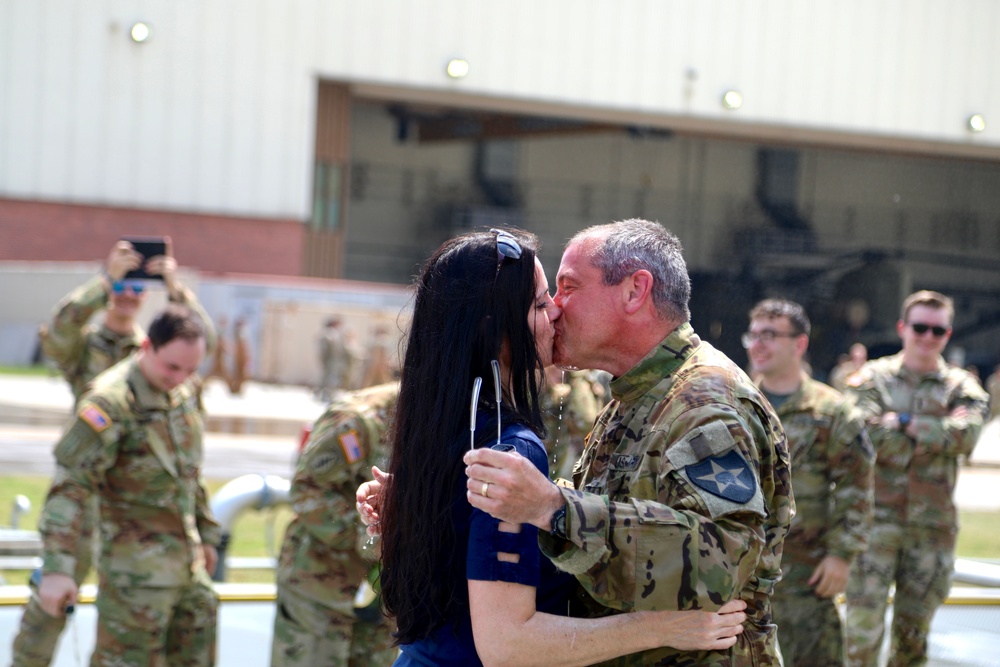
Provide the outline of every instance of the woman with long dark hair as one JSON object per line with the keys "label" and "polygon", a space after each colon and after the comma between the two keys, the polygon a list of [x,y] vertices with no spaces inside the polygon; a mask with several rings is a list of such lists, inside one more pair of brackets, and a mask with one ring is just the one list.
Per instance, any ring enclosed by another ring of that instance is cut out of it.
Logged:
{"label": "woman with long dark hair", "polygon": [[[463,235],[445,243],[429,259],[417,283],[413,315],[402,370],[400,392],[391,433],[392,457],[379,498],[369,498],[368,519],[378,510],[382,566],[380,583],[385,611],[395,620],[402,653],[396,665],[584,665],[662,645],[720,648],[731,646],[741,629],[743,602],[736,601],[718,612],[642,612],[595,619],[577,619],[565,617],[572,578],[560,572],[539,552],[535,527],[504,524],[467,504],[462,456],[469,447],[497,446],[520,453],[547,474],[547,456],[539,436],[544,433],[538,400],[542,369],[550,364],[555,320],[559,315],[535,251],[536,237],[522,232],[494,230]],[[379,488],[375,483],[361,498]]]}

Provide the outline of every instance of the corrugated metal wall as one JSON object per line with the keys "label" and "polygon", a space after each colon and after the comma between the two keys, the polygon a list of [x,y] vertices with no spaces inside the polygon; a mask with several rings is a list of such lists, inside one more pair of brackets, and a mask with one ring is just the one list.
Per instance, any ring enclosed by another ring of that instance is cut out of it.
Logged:
{"label": "corrugated metal wall", "polygon": [[[709,0],[551,0],[421,0],[212,0],[133,1],[0,0],[0,195],[304,219],[308,217],[317,78],[352,82],[361,93],[522,110],[541,110],[714,133],[814,139],[833,132],[832,143],[920,149],[993,158],[1000,154],[1000,42],[993,34],[1000,23],[1000,4],[992,0],[771,1]],[[450,81],[443,72],[450,57],[469,60],[469,77]],[[741,90],[746,102],[739,111],[724,111],[719,98],[728,87]],[[151,40],[137,45],[128,38],[129,27],[139,19],[152,25]],[[963,125],[973,111],[987,115],[987,131],[973,136]]]}

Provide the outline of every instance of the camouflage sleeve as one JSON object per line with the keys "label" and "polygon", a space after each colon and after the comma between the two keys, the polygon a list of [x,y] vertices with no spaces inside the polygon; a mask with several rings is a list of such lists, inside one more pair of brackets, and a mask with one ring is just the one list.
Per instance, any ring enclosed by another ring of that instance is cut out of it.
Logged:
{"label": "camouflage sleeve", "polygon": [[[559,568],[574,575],[592,597],[606,607],[622,611],[651,610],[716,609],[738,596],[758,570],[767,538],[766,513],[757,457],[752,451],[754,434],[739,420],[717,414],[710,421],[687,419],[681,433],[652,432],[646,435],[647,452],[663,452],[656,487],[657,500],[641,499],[634,486],[629,501],[613,502],[606,496],[560,488],[567,501],[566,524],[567,542],[542,534],[539,546]],[[740,493],[716,496],[692,482],[714,474],[709,464],[714,461],[729,467],[729,474],[739,479]],[[786,530],[790,515],[784,519]]]}
{"label": "camouflage sleeve", "polygon": [[917,447],[928,453],[955,456],[969,456],[975,447],[988,412],[988,396],[975,379],[966,375],[957,385],[951,395],[948,405],[949,412],[961,407],[967,408],[965,413],[959,416],[914,415],[913,419],[917,433]]}
{"label": "camouflage sleeve", "polygon": [[57,468],[41,514],[39,528],[43,543],[43,570],[47,573],[59,573],[73,576],[76,563],[76,547],[86,503],[94,490],[103,480],[105,471],[115,462],[121,426],[112,420],[108,406],[96,399],[84,401],[80,406],[75,419],[56,445],[55,453]]}
{"label": "camouflage sleeve", "polygon": [[849,562],[859,553],[867,548],[872,519],[875,452],[860,414],[848,402],[842,402],[832,424],[827,455],[830,480],[834,486],[832,494],[833,505],[825,540],[826,552]]}
{"label": "camouflage sleeve", "polygon": [[186,306],[196,313],[201,320],[205,329],[206,351],[206,357],[209,357],[214,351],[218,343],[218,336],[212,319],[204,309],[192,291],[186,287],[180,286],[177,293],[171,293],[167,296],[171,302],[180,304]]}
{"label": "camouflage sleeve", "polygon": [[42,336],[42,351],[55,362],[66,377],[73,375],[80,364],[86,341],[84,329],[91,317],[97,312],[106,307],[108,299],[102,276],[95,276],[85,284],[75,289],[63,298],[56,307],[52,321],[44,330]]}
{"label": "camouflage sleeve", "polygon": [[221,543],[223,531],[221,526],[215,519],[211,511],[207,493],[203,483],[199,481],[197,489],[195,510],[197,527],[202,543],[218,547]]}
{"label": "camouflage sleeve", "polygon": [[293,508],[300,523],[318,543],[339,551],[353,550],[356,545],[357,514],[354,501],[354,494],[357,484],[350,459],[364,460],[368,432],[362,419],[356,414],[329,411],[317,421],[309,440],[297,463],[290,493]]}
{"label": "camouflage sleeve", "polygon": [[864,368],[848,377],[845,394],[853,404],[866,424],[870,440],[874,442],[880,442],[885,435],[886,429],[879,424],[881,416],[891,402],[886,389],[879,384],[868,369]]}

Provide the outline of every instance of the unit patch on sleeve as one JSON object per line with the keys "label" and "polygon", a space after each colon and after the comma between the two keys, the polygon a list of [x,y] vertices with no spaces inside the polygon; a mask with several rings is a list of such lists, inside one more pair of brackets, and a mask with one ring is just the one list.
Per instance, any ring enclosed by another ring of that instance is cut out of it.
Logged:
{"label": "unit patch on sleeve", "polygon": [[686,467],[685,472],[692,483],[714,495],[736,503],[746,503],[752,499],[756,491],[756,481],[745,460],[731,449],[725,455],[708,457],[700,462]]}
{"label": "unit patch on sleeve", "polygon": [[338,436],[339,443],[343,451],[346,460],[350,465],[360,460],[364,457],[364,450],[360,442],[356,431],[352,430]]}
{"label": "unit patch on sleeve", "polygon": [[92,404],[88,404],[80,410],[78,417],[92,427],[96,433],[100,433],[107,429],[111,424],[110,418],[99,406]]}

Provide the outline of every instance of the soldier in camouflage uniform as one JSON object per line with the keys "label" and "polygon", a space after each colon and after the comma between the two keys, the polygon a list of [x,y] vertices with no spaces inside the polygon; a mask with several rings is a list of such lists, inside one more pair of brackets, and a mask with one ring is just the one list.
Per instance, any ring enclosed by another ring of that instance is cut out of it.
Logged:
{"label": "soldier in camouflage uniform", "polygon": [[[780,665],[769,599],[779,578],[782,543],[793,513],[788,454],[781,425],[767,401],[739,367],[697,336],[689,324],[690,283],[678,240],[656,223],[631,220],[583,230],[568,243],[557,277],[555,363],[611,371],[612,400],[599,417],[574,474],[575,490],[554,486],[522,458],[481,448],[467,454],[469,502],[504,521],[539,526],[541,547],[559,568],[576,575],[580,587],[573,615],[594,616],[643,610],[716,609],[735,597],[747,601],[747,619],[735,645],[726,650],[685,652],[666,647],[611,660],[612,665]],[[479,494],[488,482],[489,497]]]}
{"label": "soldier in camouflage uniform", "polygon": [[582,452],[585,440],[603,404],[599,404],[591,383],[583,371],[562,371],[553,365],[546,369],[546,382],[539,401],[547,432],[545,443],[549,454],[550,466],[550,477],[567,479],[571,477],[572,469]]}
{"label": "soldier in camouflage uniform", "polygon": [[200,477],[203,423],[198,400],[189,379],[205,356],[205,328],[189,308],[173,304],[155,318],[138,352],[94,379],[92,390],[83,397],[73,420],[56,446],[57,470],[41,516],[40,527],[44,547],[43,576],[37,592],[43,610],[53,617],[62,616],[67,605],[75,603],[78,587],[74,579],[82,519],[90,496],[96,495],[100,503],[100,544],[97,642],[91,665],[138,665],[161,664],[193,666],[214,665],[217,603],[209,575],[215,568],[221,529],[211,516]]}
{"label": "soldier in camouflage uniform", "polygon": [[959,456],[969,457],[976,443],[987,411],[987,396],[977,380],[965,370],[947,365],[941,355],[952,333],[953,300],[937,292],[919,291],[905,299],[896,329],[902,341],[902,352],[870,362],[846,381],[864,417],[877,455],[875,471],[875,508],[869,549],[858,558],[847,590],[848,664],[875,667],[882,643],[889,587],[895,585],[889,666],[926,664],[927,638],[933,614],[949,593],[958,525],[953,495],[957,477]]}
{"label": "soldier in camouflage uniform", "polygon": [[750,312],[750,327],[742,339],[760,387],[774,407],[784,428],[792,460],[792,478],[797,510],[784,544],[781,579],[771,600],[785,666],[842,667],[845,663],[845,641],[843,624],[833,598],[846,590],[851,562],[866,548],[871,524],[872,478],[875,455],[862,418],[844,396],[831,387],[809,378],[802,365],[809,344],[810,321],[801,305],[782,299],[768,299],[757,304]]}
{"label": "soldier in camouflage uniform", "polygon": [[[41,328],[42,350],[54,361],[69,384],[74,397],[74,404],[78,404],[89,383],[98,375],[139,349],[145,334],[135,319],[146,297],[142,281],[124,281],[126,273],[141,266],[144,258],[126,241],[120,240],[112,248],[101,273],[66,295],[56,307],[52,322]],[[34,595],[29,601],[13,646],[13,667],[45,667],[50,664],[59,637],[65,625],[64,617],[54,618],[44,613]],[[171,255],[169,241],[167,255],[148,259],[145,268],[152,275],[162,275],[171,302],[184,304],[194,308],[207,324],[209,320],[192,293],[179,282],[176,276],[176,262]],[[81,526],[74,578],[78,585],[83,582],[91,567],[97,512],[97,502],[90,502]],[[91,319],[104,309],[101,325],[90,324]],[[214,331],[208,330],[208,341],[215,340]]]}
{"label": "soldier in camouflage uniform", "polygon": [[398,383],[389,383],[346,394],[329,406],[316,423],[297,465],[290,493],[295,514],[285,534],[277,572],[278,589],[271,662],[272,667],[318,667],[322,665],[360,667],[383,667],[391,665],[399,651],[392,646],[391,626],[380,614],[379,603],[366,578],[377,558],[357,517],[353,499],[355,488],[369,476],[373,465],[385,466],[387,457],[385,437],[398,393]]}

